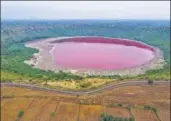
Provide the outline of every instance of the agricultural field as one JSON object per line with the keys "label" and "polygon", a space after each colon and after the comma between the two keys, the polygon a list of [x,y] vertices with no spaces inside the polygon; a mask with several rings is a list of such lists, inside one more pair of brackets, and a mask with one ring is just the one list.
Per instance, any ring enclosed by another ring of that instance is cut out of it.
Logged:
{"label": "agricultural field", "polygon": [[14,87],[2,87],[1,90],[1,121],[10,121],[18,119],[22,121],[82,121],[99,121],[100,115],[104,112],[114,117],[120,117],[128,119],[132,117],[137,121],[170,121],[170,92],[169,94],[170,86],[168,85],[163,84],[159,85],[155,85],[133,86],[119,87],[108,91],[104,91],[101,93],[97,93],[86,95],[74,96],[57,93],[48,92],[44,91],[38,91],[24,88]]}

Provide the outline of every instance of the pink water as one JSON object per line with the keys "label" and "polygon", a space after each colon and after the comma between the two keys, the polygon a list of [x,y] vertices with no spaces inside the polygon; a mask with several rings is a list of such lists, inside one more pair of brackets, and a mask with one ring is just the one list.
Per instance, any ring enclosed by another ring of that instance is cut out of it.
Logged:
{"label": "pink water", "polygon": [[144,64],[148,62],[154,57],[153,50],[150,46],[132,41],[116,39],[110,39],[110,40],[106,38],[93,38],[89,37],[91,38],[74,38],[66,39],[62,41],[56,43],[53,53],[53,59],[55,63],[58,67],[65,68],[79,69],[110,70],[114,70],[133,67]]}

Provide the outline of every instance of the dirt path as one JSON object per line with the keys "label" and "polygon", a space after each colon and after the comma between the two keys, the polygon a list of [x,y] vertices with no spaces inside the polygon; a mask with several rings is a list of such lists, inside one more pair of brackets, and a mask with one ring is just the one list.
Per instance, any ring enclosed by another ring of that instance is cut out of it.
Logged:
{"label": "dirt path", "polygon": [[[109,90],[120,87],[129,86],[136,86],[149,85],[148,82],[149,81],[130,81],[128,82],[123,82],[116,84],[105,85],[104,87],[92,90],[86,91],[74,91],[64,90],[60,90],[52,89],[44,87],[40,87],[35,85],[28,84],[24,84],[8,83],[1,83],[1,87],[18,87],[32,89],[34,90],[45,91],[56,93],[59,93],[71,95],[86,95],[96,93],[98,93],[102,91]],[[153,85],[159,85],[163,84],[166,85],[170,85],[170,81],[155,81],[154,80]]]}

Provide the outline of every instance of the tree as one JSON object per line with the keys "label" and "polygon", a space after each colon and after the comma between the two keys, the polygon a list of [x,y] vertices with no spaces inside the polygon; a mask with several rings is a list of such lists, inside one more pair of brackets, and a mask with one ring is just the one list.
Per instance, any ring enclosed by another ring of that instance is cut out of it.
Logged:
{"label": "tree", "polygon": [[114,120],[112,116],[108,116],[106,113],[102,113],[100,117],[100,121],[113,121]]}
{"label": "tree", "polygon": [[24,111],[21,110],[20,112],[19,110],[16,121],[19,121],[22,116],[24,115]]}

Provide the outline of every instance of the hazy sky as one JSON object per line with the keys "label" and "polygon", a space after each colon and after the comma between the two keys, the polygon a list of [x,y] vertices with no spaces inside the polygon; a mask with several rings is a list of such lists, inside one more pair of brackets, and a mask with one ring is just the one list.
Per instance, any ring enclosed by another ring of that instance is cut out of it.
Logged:
{"label": "hazy sky", "polygon": [[170,1],[2,1],[1,4],[1,18],[4,19],[170,19]]}

